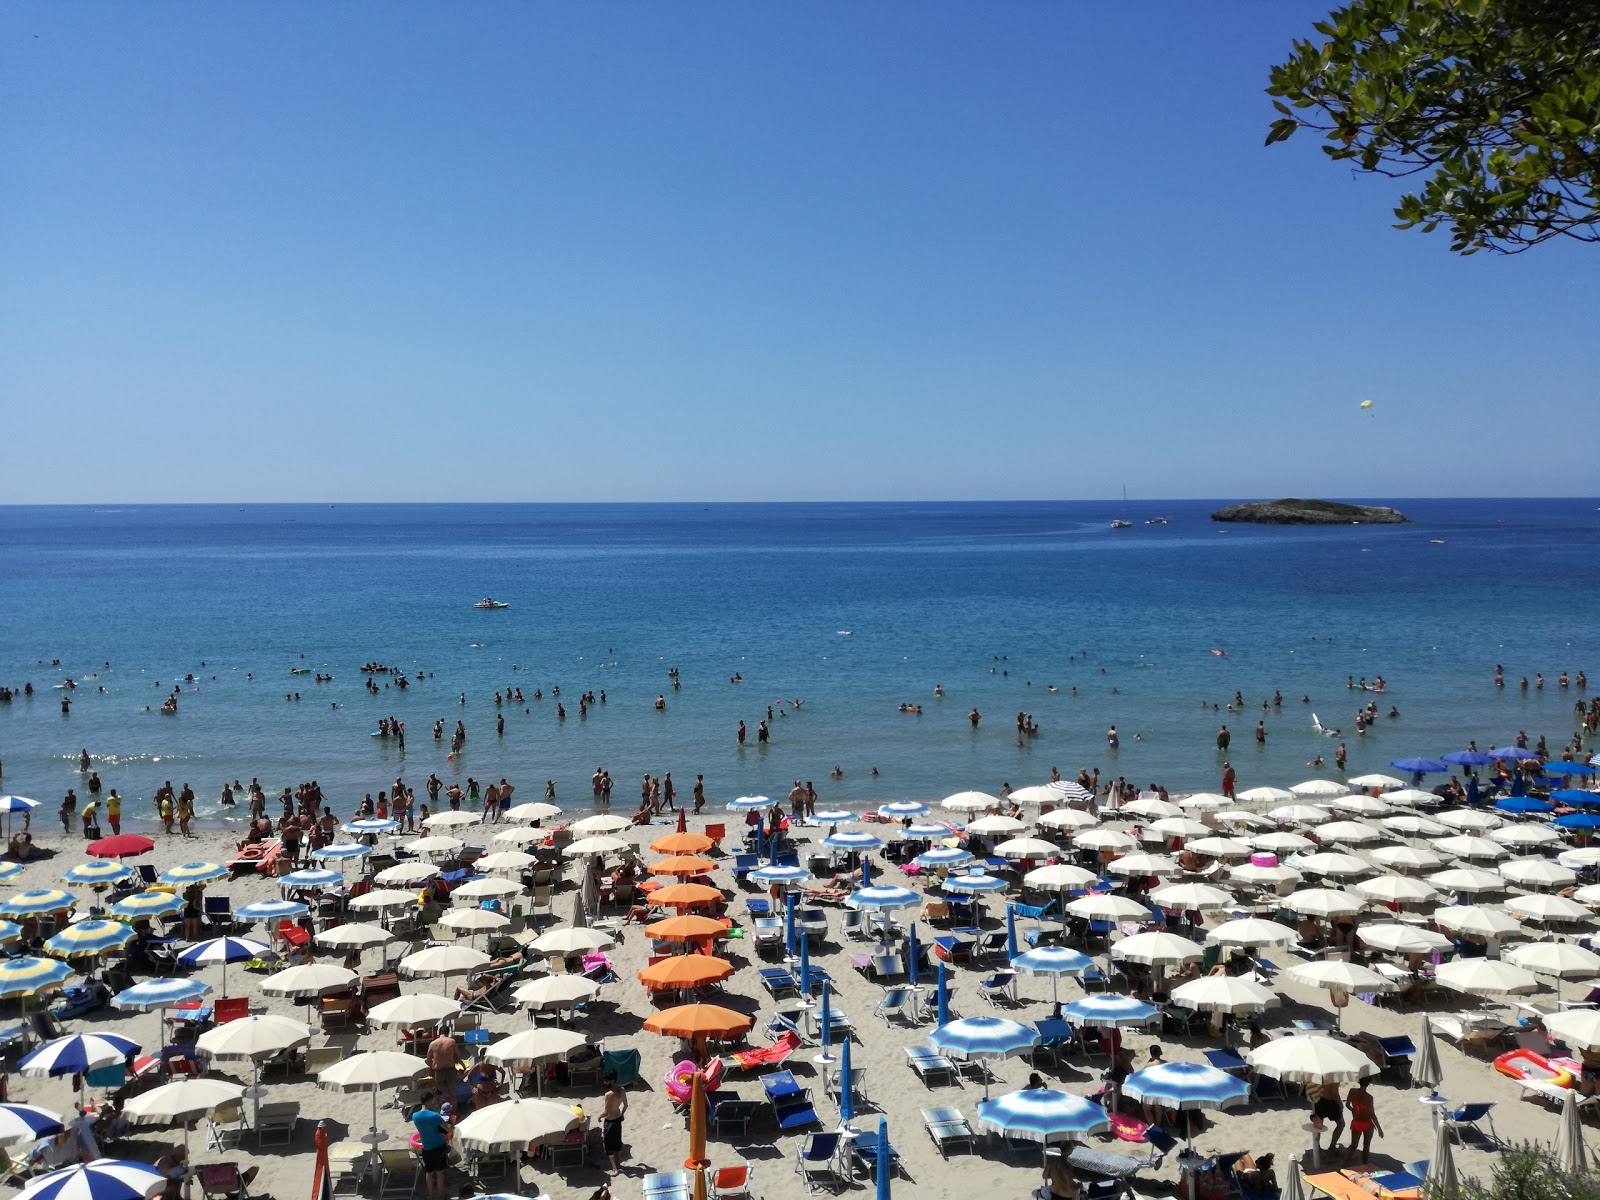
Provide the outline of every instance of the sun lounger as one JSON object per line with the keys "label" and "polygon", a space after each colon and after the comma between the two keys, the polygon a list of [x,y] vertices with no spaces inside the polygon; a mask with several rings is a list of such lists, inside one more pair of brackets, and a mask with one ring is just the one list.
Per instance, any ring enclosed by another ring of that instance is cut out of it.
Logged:
{"label": "sun lounger", "polygon": [[953,965],[971,960],[972,942],[952,936],[944,936],[934,939],[934,952],[940,960]]}
{"label": "sun lounger", "polygon": [[809,1090],[801,1086],[790,1071],[777,1071],[762,1077],[761,1082],[779,1128],[788,1131],[812,1124],[821,1124],[813,1104]]}
{"label": "sun lounger", "polygon": [[897,1169],[909,1179],[901,1155],[886,1138],[881,1137],[879,1131],[870,1129],[858,1132],[856,1137],[850,1140],[849,1147],[854,1161],[866,1165],[870,1178],[877,1179],[879,1173],[886,1170],[892,1175]]}
{"label": "sun lounger", "polygon": [[976,1136],[964,1116],[957,1109],[950,1107],[922,1108],[921,1115],[927,1130],[943,1158],[948,1157],[947,1148],[964,1144],[969,1152],[976,1153]]}
{"label": "sun lounger", "polygon": [[839,905],[851,894],[848,890],[840,888],[808,888],[803,890],[803,896],[808,903],[819,904]]}
{"label": "sun lounger", "polygon": [[803,1043],[798,1031],[786,1032],[778,1040],[763,1048],[735,1052],[732,1057],[736,1065],[745,1070],[768,1066],[776,1066],[787,1060]]}
{"label": "sun lounger", "polygon": [[1529,1079],[1521,1079],[1516,1081],[1523,1090],[1523,1098],[1546,1103],[1558,1109],[1563,1107],[1569,1094],[1574,1095],[1580,1115],[1584,1109],[1600,1105],[1600,1095],[1582,1096],[1575,1093],[1570,1089],[1542,1081]]}
{"label": "sun lounger", "polygon": [[903,1048],[913,1072],[928,1086],[932,1088],[934,1079],[943,1078],[952,1084],[959,1086],[959,1082],[954,1065],[949,1060],[928,1047],[917,1046]]}
{"label": "sun lounger", "polygon": [[1470,1130],[1481,1141],[1487,1142],[1491,1147],[1498,1147],[1501,1143],[1494,1128],[1490,1113],[1495,1105],[1491,1102],[1478,1102],[1461,1105],[1453,1110],[1442,1114],[1443,1123],[1447,1132],[1455,1137],[1457,1141],[1464,1145],[1466,1132]]}
{"label": "sun lounger", "polygon": [[798,994],[798,982],[787,968],[779,967],[761,968],[759,973],[762,984],[769,995],[775,999]]}

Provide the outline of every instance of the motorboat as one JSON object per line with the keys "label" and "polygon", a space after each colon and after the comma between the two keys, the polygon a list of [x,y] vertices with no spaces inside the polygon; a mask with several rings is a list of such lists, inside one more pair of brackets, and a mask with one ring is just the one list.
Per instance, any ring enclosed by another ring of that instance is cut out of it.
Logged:
{"label": "motorboat", "polygon": [[509,603],[498,601],[487,597],[473,604],[473,608],[482,609],[503,609],[509,607]]}
{"label": "motorboat", "polygon": [[1127,528],[1133,527],[1131,520],[1117,519],[1110,522],[1110,528],[1114,529]]}

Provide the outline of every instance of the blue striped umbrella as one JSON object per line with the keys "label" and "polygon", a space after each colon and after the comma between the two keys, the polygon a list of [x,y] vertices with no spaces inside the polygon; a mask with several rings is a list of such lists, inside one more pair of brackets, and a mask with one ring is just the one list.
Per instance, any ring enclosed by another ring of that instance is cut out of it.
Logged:
{"label": "blue striped umbrella", "polygon": [[211,991],[210,985],[192,978],[157,978],[141,982],[116,994],[112,999],[112,1005],[117,1008],[140,1012],[169,1007],[202,997]]}
{"label": "blue striped umbrella", "polygon": [[[983,1063],[1024,1053],[1037,1044],[1040,1036],[1035,1029],[1004,1018],[981,1016],[959,1019],[937,1029],[929,1036],[928,1042],[948,1057]],[[985,1098],[988,1094],[989,1073],[985,1070]]]}
{"label": "blue striped umbrella", "polygon": [[111,884],[132,876],[133,870],[120,862],[111,860],[92,860],[73,867],[63,875],[63,881],[72,884]]}
{"label": "blue striped umbrella", "polygon": [[1006,909],[1007,959],[1018,957],[1019,952],[1016,934],[1015,919],[1015,906],[1008,903]]}
{"label": "blue striped umbrella", "polygon": [[13,812],[30,811],[38,807],[40,802],[17,795],[7,794],[0,796],[0,812]]}
{"label": "blue striped umbrella", "polygon": [[138,1044],[127,1038],[109,1034],[80,1034],[56,1039],[45,1044],[24,1057],[17,1066],[23,1075],[33,1077],[73,1075],[124,1061],[139,1050]]}
{"label": "blue striped umbrella", "polygon": [[918,840],[935,840],[951,836],[951,831],[946,825],[931,823],[917,823],[902,829],[902,837]]}
{"label": "blue striped umbrella", "polygon": [[185,902],[174,893],[162,891],[146,891],[126,898],[112,905],[110,910],[113,915],[133,918],[158,916],[177,912],[185,908]]}
{"label": "blue striped umbrella", "polygon": [[831,848],[858,851],[881,848],[884,844],[880,838],[873,834],[860,831],[833,832],[822,839],[822,844]]}
{"label": "blue striped umbrella", "polygon": [[342,828],[346,832],[357,834],[374,834],[392,831],[400,828],[400,822],[389,818],[363,818],[346,823]]}
{"label": "blue striped umbrella", "polygon": [[861,864],[861,873],[862,877],[861,882],[863,889],[870,887],[872,880],[870,859],[863,858]]}
{"label": "blue striped umbrella", "polygon": [[1096,1103],[1070,1093],[1048,1089],[1030,1089],[979,1102],[977,1109],[980,1127],[1006,1136],[1048,1145],[1057,1142],[1081,1140],[1092,1134],[1110,1129],[1110,1122],[1106,1110]]}
{"label": "blue striped umbrella", "polygon": [[812,872],[800,866],[782,866],[768,865],[748,872],[746,877],[753,882],[769,886],[775,884],[786,887],[796,885],[804,882],[812,877]]}
{"label": "blue striped umbrella", "polygon": [[182,864],[169,868],[161,873],[159,881],[166,884],[182,886],[192,884],[203,883],[226,877],[230,874],[229,869],[219,864],[201,861]]}
{"label": "blue striped umbrella", "polygon": [[1157,1016],[1157,1009],[1142,1001],[1120,994],[1101,994],[1075,1000],[1064,1006],[1063,1012],[1066,1019],[1074,1024],[1098,1027],[1144,1024]]}
{"label": "blue striped umbrella", "polygon": [[234,916],[245,921],[292,919],[310,912],[308,905],[297,901],[285,900],[267,900],[249,904],[235,911]]}
{"label": "blue striped umbrella", "polygon": [[822,979],[822,993],[820,1013],[820,1043],[822,1056],[831,1062],[829,1053],[832,1038],[831,1025],[831,979]]}
{"label": "blue striped umbrella", "polygon": [[316,890],[340,885],[345,881],[342,873],[328,869],[312,868],[293,872],[279,878],[278,882],[281,890],[296,889]]}
{"label": "blue striped umbrella", "polygon": [[134,930],[123,922],[111,920],[92,920],[70,925],[49,939],[44,946],[47,953],[60,958],[71,958],[86,955],[99,955],[110,949],[124,946],[136,936]]}
{"label": "blue striped umbrella", "polygon": [[15,923],[8,921],[0,920],[0,943],[17,940],[21,937],[22,931],[21,927]]}
{"label": "blue striped umbrella", "polygon": [[949,1005],[950,995],[945,961],[941,958],[938,963],[937,978],[936,1001],[937,1008],[936,1021],[937,1026],[942,1028],[951,1022]]}
{"label": "blue striped umbrella", "polygon": [[728,803],[725,807],[731,811],[765,810],[771,806],[771,800],[764,796],[742,796]]}
{"label": "blue striped umbrella", "polygon": [[944,880],[943,887],[946,891],[957,891],[974,894],[1003,890],[1009,886],[1005,879],[979,871],[968,874],[951,874]]}
{"label": "blue striped umbrella", "polygon": [[246,938],[237,938],[225,936],[204,941],[188,948],[179,955],[179,962],[191,968],[218,963],[222,964],[222,996],[228,996],[226,967],[228,963],[275,956],[271,948],[262,942]]}
{"label": "blue striped umbrella", "polygon": [[927,815],[932,811],[929,806],[920,802],[912,801],[897,801],[882,805],[877,810],[880,815],[897,819]]}
{"label": "blue striped umbrella", "polygon": [[1221,1109],[1247,1100],[1250,1093],[1249,1082],[1207,1065],[1183,1062],[1157,1064],[1133,1073],[1122,1084],[1123,1093],[1136,1099],[1179,1110]]}
{"label": "blue striped umbrella", "polygon": [[56,1171],[31,1181],[13,1200],[145,1200],[160,1193],[168,1183],[165,1176],[142,1163],[104,1158]]}
{"label": "blue striped umbrella", "polygon": [[38,1106],[26,1104],[0,1104],[0,1146],[8,1146],[35,1141],[61,1132],[63,1127],[61,1114]]}
{"label": "blue striped umbrella", "polygon": [[809,823],[818,825],[833,824],[857,820],[859,815],[846,810],[825,810],[813,814],[809,819]]}
{"label": "blue striped umbrella", "polygon": [[798,900],[798,895],[792,890],[785,895],[785,939],[786,957],[790,959],[794,958],[796,950],[796,924],[795,917]]}
{"label": "blue striped umbrella", "polygon": [[77,900],[76,895],[57,889],[37,889],[16,894],[0,905],[0,913],[16,916],[23,916],[50,913],[76,906]]}
{"label": "blue striped umbrella", "polygon": [[896,886],[883,885],[874,887],[865,887],[846,897],[845,904],[849,907],[857,909],[889,910],[921,906],[923,899],[921,895],[908,889]]}
{"label": "blue striped umbrella", "polygon": [[356,843],[335,843],[312,851],[312,857],[324,861],[343,861],[372,854],[372,847]]}
{"label": "blue striped umbrella", "polygon": [[[947,867],[971,861],[974,857],[969,851],[958,847],[937,847],[924,852],[914,859],[915,863],[926,868]],[[949,830],[943,830],[944,834],[948,835]]]}
{"label": "blue striped umbrella", "polygon": [[1015,970],[1031,975],[1049,975],[1052,980],[1052,998],[1054,1006],[1054,1016],[1059,1019],[1061,1015],[1058,987],[1059,977],[1063,975],[1079,975],[1093,967],[1094,963],[1090,957],[1067,947],[1037,947],[1012,958],[1011,965]]}
{"label": "blue striped umbrella", "polygon": [[58,986],[73,974],[72,968],[60,961],[33,957],[22,957],[0,962],[0,997],[25,996],[32,995],[46,989]]}
{"label": "blue striped umbrella", "polygon": [[920,951],[918,940],[916,923],[914,919],[910,924],[908,934],[907,962],[908,984],[914,988],[918,985]]}
{"label": "blue striped umbrella", "polygon": [[25,868],[25,864],[13,861],[0,862],[0,881],[8,880],[21,873]]}

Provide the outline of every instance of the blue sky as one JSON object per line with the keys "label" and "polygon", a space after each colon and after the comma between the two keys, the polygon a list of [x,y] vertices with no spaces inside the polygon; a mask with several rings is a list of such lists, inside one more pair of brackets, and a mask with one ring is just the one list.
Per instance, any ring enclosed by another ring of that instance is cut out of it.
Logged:
{"label": "blue sky", "polygon": [[919,499],[1267,496],[1594,495],[1600,257],[1580,244],[1460,260],[1435,238],[1391,229],[1392,186],[1327,165],[1311,137],[1266,150],[1266,71],[1327,7],[1286,1],[1230,4],[384,4],[237,6],[10,3],[0,14],[0,501]]}

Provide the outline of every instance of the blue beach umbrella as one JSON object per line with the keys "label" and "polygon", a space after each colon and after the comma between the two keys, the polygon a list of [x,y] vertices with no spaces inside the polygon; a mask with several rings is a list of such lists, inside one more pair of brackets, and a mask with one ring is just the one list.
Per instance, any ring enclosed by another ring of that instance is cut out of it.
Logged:
{"label": "blue beach umbrella", "polygon": [[133,918],[151,917],[178,912],[185,907],[185,902],[174,893],[162,891],[146,891],[126,898],[111,905],[110,912],[114,915]]}
{"label": "blue beach umbrella", "polygon": [[943,887],[945,891],[957,891],[974,894],[1005,890],[1009,885],[1005,879],[978,871],[968,874],[951,874],[944,880]]}
{"label": "blue beach umbrella", "polygon": [[755,826],[755,852],[757,860],[761,862],[770,862],[775,856],[768,853],[764,824],[757,822]]}
{"label": "blue beach umbrella", "polygon": [[1547,775],[1559,777],[1574,776],[1591,776],[1596,774],[1600,769],[1590,764],[1570,761],[1554,760],[1545,763],[1543,769]]}
{"label": "blue beach umbrella", "polygon": [[1015,922],[1015,906],[1008,903],[1006,909],[1007,959],[1018,958],[1018,947]]}
{"label": "blue beach umbrella", "polygon": [[896,801],[884,805],[880,805],[877,811],[880,815],[897,819],[927,815],[932,811],[928,805],[914,801]]}
{"label": "blue beach umbrella", "polygon": [[877,1172],[876,1200],[890,1200],[893,1170],[893,1162],[890,1147],[886,1117],[880,1116],[879,1137],[879,1166]]}
{"label": "blue beach umbrella", "polygon": [[1509,796],[1514,798],[1526,795],[1526,779],[1523,773],[1519,770],[1513,774],[1509,792]]}
{"label": "blue beach umbrella", "polygon": [[70,925],[46,941],[44,947],[47,953],[60,958],[72,958],[86,955],[97,956],[108,950],[124,946],[136,936],[131,926],[120,921],[110,920],[91,920]]}
{"label": "blue beach umbrella", "polygon": [[858,815],[846,810],[824,810],[814,813],[809,819],[809,823],[817,825],[834,824],[852,821],[858,819]]}
{"label": "blue beach umbrella", "polygon": [[1526,761],[1538,759],[1539,755],[1524,748],[1513,746],[1508,747],[1492,748],[1489,753],[1495,761]]}
{"label": "blue beach umbrella", "polygon": [[1477,774],[1469,774],[1467,781],[1465,801],[1470,806],[1475,805],[1480,798],[1480,788]]}
{"label": "blue beach umbrella", "polygon": [[1591,792],[1578,789],[1558,789],[1550,793],[1551,799],[1564,804],[1581,806],[1590,805],[1600,805],[1600,792]]}
{"label": "blue beach umbrella", "polygon": [[822,844],[830,848],[857,851],[877,849],[883,846],[883,840],[873,834],[860,831],[833,832],[822,839]]}
{"label": "blue beach umbrella", "polygon": [[822,1055],[828,1059],[832,1041],[831,1020],[831,980],[825,978],[822,982],[822,993],[820,1013],[820,1043]]}
{"label": "blue beach umbrella", "polygon": [[343,861],[372,854],[372,847],[356,843],[335,843],[318,849],[312,852],[312,857],[322,861]]}
{"label": "blue beach umbrella", "polygon": [[802,996],[808,998],[811,993],[811,979],[809,955],[809,939],[807,931],[801,931],[799,935],[799,984]]}
{"label": "blue beach umbrella", "polygon": [[0,913],[15,916],[35,915],[49,913],[73,907],[77,902],[76,895],[57,889],[36,889],[16,894],[0,905]]}
{"label": "blue beach umbrella", "polygon": [[1012,1093],[980,1102],[977,1109],[980,1127],[1006,1136],[1048,1145],[1056,1142],[1081,1140],[1089,1135],[1110,1129],[1109,1115],[1101,1105],[1067,1092],[1048,1089],[1031,1089]]}
{"label": "blue beach umbrella", "polygon": [[948,827],[940,824],[926,823],[917,823],[903,829],[901,836],[916,840],[938,840],[952,835]]}
{"label": "blue beach umbrella", "polygon": [[841,1126],[847,1126],[854,1117],[853,1089],[851,1085],[852,1055],[852,1039],[846,1036],[841,1047],[839,1117]]}
{"label": "blue beach umbrella", "polygon": [[[126,1011],[141,1012],[167,1009],[204,996],[212,990],[209,984],[196,979],[171,977],[146,980],[116,994],[111,1001],[113,1007]],[[161,1045],[162,1022],[158,1015],[156,1044]]]}
{"label": "blue beach umbrella", "polygon": [[1585,813],[1571,813],[1556,817],[1553,823],[1560,828],[1571,829],[1592,830],[1600,827],[1600,815]]}
{"label": "blue beach umbrella", "polygon": [[[1037,1044],[1040,1035],[1034,1028],[1004,1018],[981,1016],[960,1019],[940,1027],[930,1034],[928,1042],[948,1057],[983,1063],[1023,1053]],[[988,1095],[989,1072],[985,1069],[985,1099]]]}
{"label": "blue beach umbrella", "polygon": [[1118,994],[1098,994],[1073,1001],[1064,1006],[1064,1015],[1071,1023],[1095,1027],[1108,1027],[1146,1023],[1156,1016],[1157,1011],[1153,1006],[1134,998]]}
{"label": "blue beach umbrella", "polygon": [[[924,852],[914,859],[915,863],[926,868],[948,867],[971,861],[973,856],[969,851],[958,847],[937,847]],[[945,830],[943,834],[948,835],[949,830]]]}
{"label": "blue beach umbrella", "polygon": [[794,958],[796,946],[796,927],[795,916],[798,899],[796,892],[791,891],[785,895],[785,933],[786,955],[790,959]]}
{"label": "blue beach umbrella", "polygon": [[730,811],[765,810],[771,806],[771,800],[764,796],[743,796],[730,801],[725,807]]}
{"label": "blue beach umbrella", "polygon": [[292,919],[306,914],[310,911],[307,905],[298,901],[284,900],[269,900],[256,902],[235,910],[234,917],[247,921]]}
{"label": "blue beach umbrella", "polygon": [[922,904],[923,898],[920,894],[898,886],[882,885],[874,887],[865,887],[851,894],[844,902],[849,907],[857,909],[880,910],[889,910],[918,907]]}
{"label": "blue beach umbrella", "polygon": [[180,886],[207,882],[226,877],[229,873],[227,868],[219,864],[208,862],[193,862],[172,867],[161,873],[158,879],[161,883]]}
{"label": "blue beach umbrella", "polygon": [[0,920],[0,943],[18,940],[21,936],[22,930],[20,926],[13,922]]}
{"label": "blue beach umbrella", "polygon": [[222,996],[228,996],[226,967],[230,962],[246,961],[258,958],[276,957],[269,946],[253,939],[229,937],[225,936],[207,940],[196,944],[183,951],[178,957],[179,962],[190,968],[220,963],[223,967],[222,980]]}
{"label": "blue beach umbrella", "polygon": [[1058,987],[1059,978],[1064,975],[1071,976],[1080,975],[1094,966],[1093,960],[1081,952],[1061,946],[1035,948],[1011,958],[1011,964],[1014,969],[1028,975],[1048,975],[1052,981],[1053,1016],[1059,1019],[1061,1015]]}
{"label": "blue beach umbrella", "polygon": [[871,884],[871,873],[870,860],[864,857],[861,864],[862,876],[862,885],[863,889],[869,888]]}
{"label": "blue beach umbrella", "polygon": [[63,874],[63,881],[70,884],[111,884],[130,877],[134,874],[133,870],[120,862],[111,860],[93,860],[77,865]]}
{"label": "blue beach umbrella", "polygon": [[23,872],[26,865],[13,861],[0,862],[0,881],[8,880]]}
{"label": "blue beach umbrella", "polygon": [[1226,1108],[1249,1100],[1250,1086],[1247,1081],[1206,1065],[1191,1063],[1165,1063],[1134,1072],[1122,1083],[1121,1093],[1144,1102],[1180,1110],[1210,1110]]}
{"label": "blue beach umbrella", "polygon": [[102,1158],[52,1172],[30,1182],[18,1198],[29,1200],[144,1200],[160,1194],[168,1182],[163,1174],[139,1162]]}
{"label": "blue beach umbrella", "polygon": [[1390,765],[1397,769],[1409,772],[1415,775],[1430,773],[1445,773],[1449,771],[1449,765],[1438,760],[1422,758],[1408,758],[1392,761]]}
{"label": "blue beach umbrella", "polygon": [[918,943],[917,928],[915,920],[910,923],[908,933],[907,965],[908,982],[914,989],[918,983],[920,948]]}
{"label": "blue beach umbrella", "polygon": [[72,968],[65,963],[57,960],[32,957],[21,957],[0,962],[0,998],[32,995],[46,989],[58,986],[73,974]]}
{"label": "blue beach umbrella", "polygon": [[947,971],[945,961],[941,958],[938,963],[936,996],[937,1004],[937,1026],[941,1028],[950,1023],[949,994]]}
{"label": "blue beach umbrella", "polygon": [[344,877],[341,872],[320,868],[311,868],[296,871],[278,878],[280,890],[296,889],[315,890],[338,886],[344,882]]}
{"label": "blue beach umbrella", "polygon": [[34,1077],[73,1075],[124,1061],[139,1050],[139,1045],[128,1038],[109,1034],[80,1034],[56,1039],[45,1044],[23,1058],[17,1066],[23,1075]]}
{"label": "blue beach umbrella", "polygon": [[8,1146],[36,1141],[60,1133],[63,1128],[62,1118],[60,1114],[38,1106],[27,1104],[0,1104],[0,1146]]}
{"label": "blue beach umbrella", "polygon": [[1494,807],[1499,811],[1513,814],[1548,813],[1554,806],[1545,801],[1533,797],[1523,796],[1514,796],[1498,801]]}
{"label": "blue beach umbrella", "polygon": [[1478,751],[1465,750],[1441,755],[1439,761],[1450,764],[1464,766],[1480,766],[1492,764],[1495,760],[1494,756]]}
{"label": "blue beach umbrella", "polygon": [[746,875],[751,881],[768,886],[775,884],[787,887],[797,885],[813,877],[811,872],[804,867],[768,865],[751,871]]}

